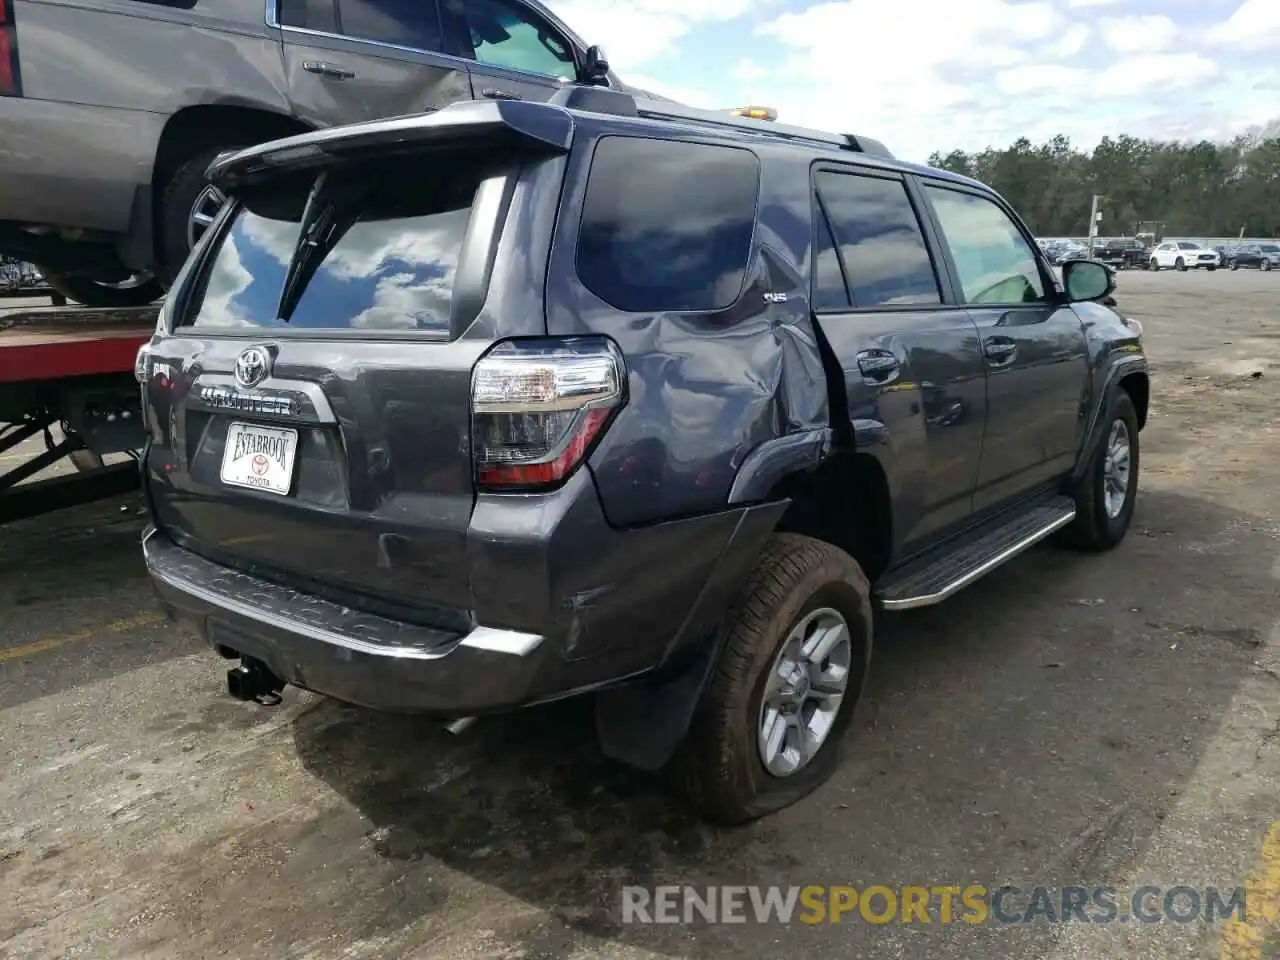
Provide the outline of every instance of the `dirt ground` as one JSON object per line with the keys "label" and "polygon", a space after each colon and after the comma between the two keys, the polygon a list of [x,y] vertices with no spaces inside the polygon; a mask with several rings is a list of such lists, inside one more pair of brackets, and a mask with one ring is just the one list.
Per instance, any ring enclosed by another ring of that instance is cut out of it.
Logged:
{"label": "dirt ground", "polygon": [[[1280,815],[1280,362],[1280,274],[1122,273],[1120,303],[1143,322],[1154,371],[1152,418],[1142,437],[1141,494],[1133,532],[1114,554],[1088,557],[1040,546],[939,607],[885,618],[868,698],[854,721],[848,758],[832,782],[800,805],[740,831],[703,827],[654,781],[601,760],[591,743],[589,713],[573,703],[480,723],[456,738],[423,721],[384,717],[290,690],[279,708],[236,703],[223,694],[224,663],[154,614],[137,544],[140,521],[131,502],[108,502],[0,530],[0,956],[124,958],[780,958],[1240,958],[1280,957],[1280,833],[1263,842]],[[1247,887],[1246,923],[1062,924],[766,924],[623,925],[621,886],[672,884],[983,884]]]}

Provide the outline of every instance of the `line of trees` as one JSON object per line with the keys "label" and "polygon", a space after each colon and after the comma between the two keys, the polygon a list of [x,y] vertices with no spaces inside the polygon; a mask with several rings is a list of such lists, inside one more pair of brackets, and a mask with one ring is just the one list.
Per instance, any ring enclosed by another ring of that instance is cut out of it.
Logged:
{"label": "line of trees", "polygon": [[1140,222],[1162,222],[1164,235],[1212,237],[1235,236],[1280,237],[1280,120],[1225,143],[1191,143],[1165,142],[1126,136],[1104,138],[1091,152],[1078,149],[1063,135],[1037,146],[1023,137],[1004,149],[989,149],[976,153],[934,153],[929,164],[978,179],[997,189],[1020,211],[1034,231],[1043,236],[1079,236],[1087,234],[1092,195],[1101,194],[1104,217],[1098,232],[1105,236],[1133,234]]}

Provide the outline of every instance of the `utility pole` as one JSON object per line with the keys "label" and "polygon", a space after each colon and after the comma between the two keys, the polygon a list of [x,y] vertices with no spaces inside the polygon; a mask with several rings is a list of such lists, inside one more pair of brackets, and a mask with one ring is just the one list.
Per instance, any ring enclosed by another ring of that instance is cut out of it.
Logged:
{"label": "utility pole", "polygon": [[1098,234],[1098,225],[1102,219],[1102,214],[1100,207],[1102,199],[1101,195],[1093,194],[1092,199],[1088,236],[1088,248],[1091,257],[1095,246],[1095,240]]}

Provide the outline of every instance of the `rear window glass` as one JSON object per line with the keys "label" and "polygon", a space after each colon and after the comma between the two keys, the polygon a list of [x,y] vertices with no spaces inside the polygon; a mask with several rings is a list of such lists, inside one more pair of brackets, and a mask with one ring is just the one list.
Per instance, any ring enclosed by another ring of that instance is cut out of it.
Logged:
{"label": "rear window glass", "polygon": [[185,313],[187,325],[199,328],[273,327],[448,332],[453,278],[477,187],[486,174],[472,162],[469,170],[451,162],[429,162],[420,157],[353,165],[331,175],[316,199],[331,198],[339,210],[311,276],[307,277],[285,325],[279,319],[281,296],[298,241],[303,210],[313,182],[311,176],[266,184],[237,198],[242,205],[224,234]]}
{"label": "rear window glass", "polygon": [[602,138],[596,146],[587,187],[576,255],[578,275],[587,288],[615,308],[632,312],[721,310],[735,302],[743,288],[754,228],[759,184],[758,160],[750,151],[733,147],[613,136]]}

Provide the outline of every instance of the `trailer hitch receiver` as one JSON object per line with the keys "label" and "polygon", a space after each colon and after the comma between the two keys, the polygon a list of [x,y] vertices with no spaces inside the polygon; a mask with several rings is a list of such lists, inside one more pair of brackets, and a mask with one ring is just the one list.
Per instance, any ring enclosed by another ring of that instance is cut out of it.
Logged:
{"label": "trailer hitch receiver", "polygon": [[266,664],[259,660],[249,657],[241,657],[241,664],[227,671],[227,689],[231,696],[242,701],[254,701],[267,705],[276,705],[282,701],[281,693],[286,682],[274,674]]}

